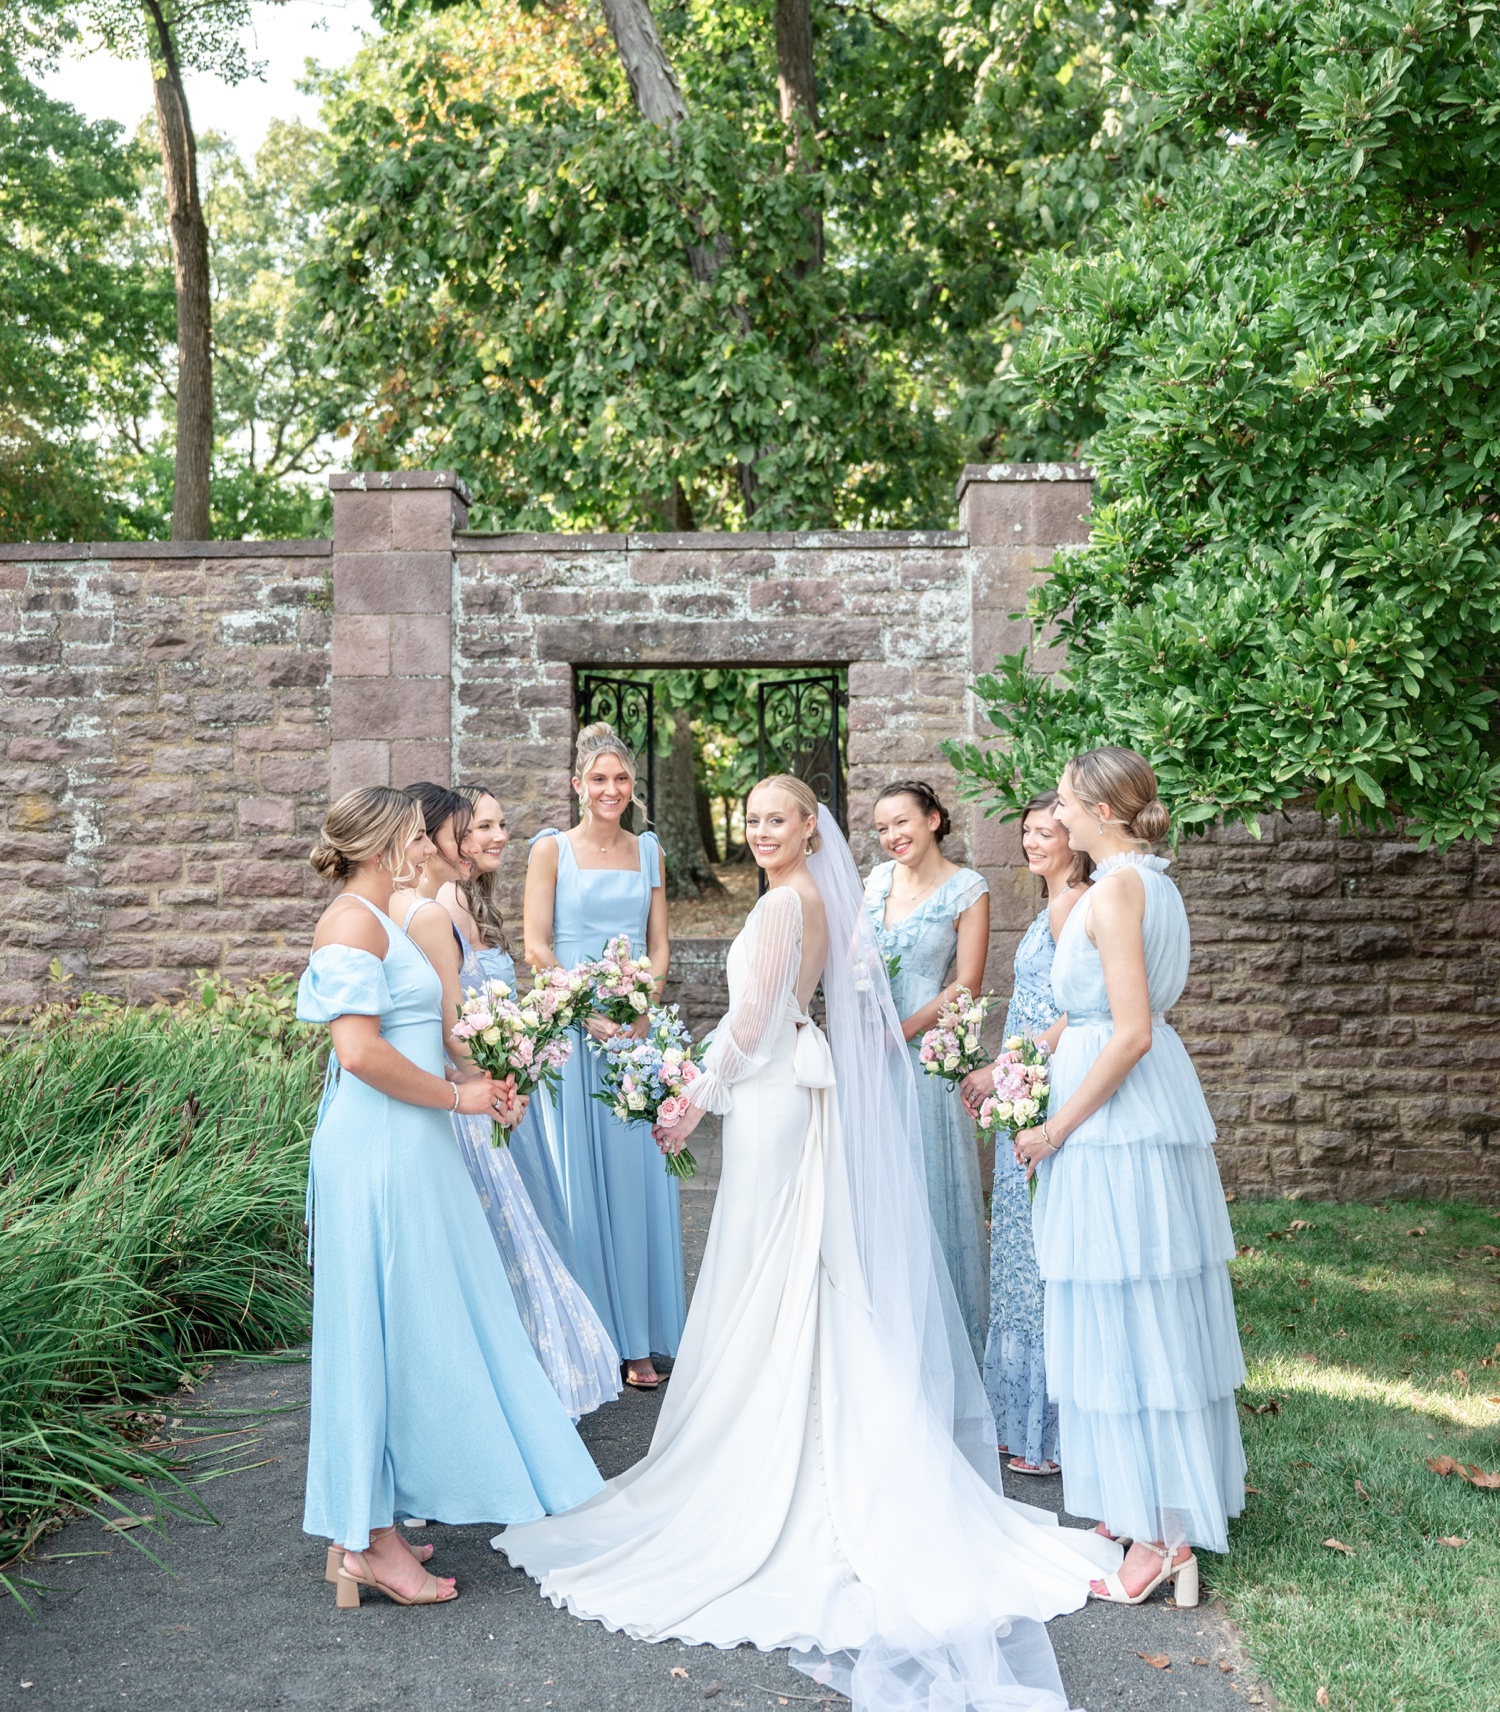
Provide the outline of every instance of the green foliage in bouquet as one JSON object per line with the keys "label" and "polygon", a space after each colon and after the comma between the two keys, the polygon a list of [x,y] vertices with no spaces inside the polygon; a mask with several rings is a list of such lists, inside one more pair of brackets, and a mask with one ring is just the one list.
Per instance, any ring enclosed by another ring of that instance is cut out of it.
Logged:
{"label": "green foliage in bouquet", "polygon": [[70,1505],[107,1515],[156,1503],[142,1483],[166,1482],[167,1503],[191,1504],[180,1473],[144,1440],[136,1415],[145,1400],[173,1389],[198,1357],[216,1350],[256,1351],[304,1338],[310,1307],[302,1228],[308,1142],[316,1107],[327,1036],[287,1018],[288,983],[275,981],[236,988],[205,980],[202,996],[145,1011],[87,995],[49,1005],[0,1040],[0,1580],[48,1516]]}
{"label": "green foliage in bouquet", "polygon": [[1315,8],[1280,0],[1216,0],[1183,12],[1129,60],[1128,76],[1201,145],[1192,167],[1150,193],[1124,196],[1089,254],[1044,256],[1030,277],[1039,307],[1011,377],[1038,419],[1071,419],[1100,478],[1090,544],[1058,558],[1031,611],[1067,645],[1066,675],[1049,681],[1012,655],[978,686],[1003,747],[951,746],[974,791],[1013,813],[1034,789],[1054,783],[1068,753],[1102,741],[1126,742],[1151,757],[1180,827],[1256,816],[1313,793],[1321,810],[1371,825],[1405,814],[1424,844],[1492,836],[1500,821],[1500,738],[1494,711],[1500,608],[1500,308],[1495,291],[1500,219],[1500,17],[1487,2],[1337,0]]}

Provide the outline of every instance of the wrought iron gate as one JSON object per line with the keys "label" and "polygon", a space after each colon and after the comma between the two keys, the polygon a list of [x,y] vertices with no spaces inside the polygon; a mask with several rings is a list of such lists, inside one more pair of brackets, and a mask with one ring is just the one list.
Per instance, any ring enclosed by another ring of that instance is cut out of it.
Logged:
{"label": "wrought iron gate", "polygon": [[838,671],[827,671],[816,675],[780,680],[761,681],[758,686],[758,768],[760,777],[777,772],[790,774],[806,782],[847,833],[843,717],[846,695]]}
{"label": "wrought iron gate", "polygon": [[655,742],[654,687],[651,679],[628,679],[581,672],[577,676],[576,707],[580,727],[599,721],[609,721],[631,749],[638,767],[638,783],[653,821],[655,816]]}

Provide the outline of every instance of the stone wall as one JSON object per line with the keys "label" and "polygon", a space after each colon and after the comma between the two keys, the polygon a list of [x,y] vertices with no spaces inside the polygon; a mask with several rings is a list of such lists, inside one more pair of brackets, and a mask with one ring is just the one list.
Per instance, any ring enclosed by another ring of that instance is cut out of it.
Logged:
{"label": "stone wall", "polygon": [[[977,726],[970,677],[1034,638],[1020,610],[1056,550],[1086,538],[1089,473],[1074,466],[991,466],[963,473],[959,531],[881,534],[482,536],[464,533],[468,496],[451,473],[335,476],[333,542],[0,548],[0,632],[7,846],[0,863],[0,1005],[43,997],[54,956],[87,984],[142,1000],[180,987],[202,966],[245,972],[298,968],[324,894],[304,861],[330,789],[435,776],[488,783],[504,800],[517,838],[506,906],[518,925],[524,836],[567,819],[575,669],[616,665],[844,665],[849,673],[850,820],[862,864],[876,857],[867,829],[876,788],[894,773],[917,770],[947,788],[939,742]],[[1222,829],[1183,848],[1177,865],[1196,940],[1190,987],[1176,1013],[1219,1119],[1225,1181],[1245,1194],[1500,1196],[1493,1150],[1500,1122],[1500,856],[1481,849],[1422,855],[1405,836],[1346,837],[1313,814],[1268,823],[1262,841]],[[992,882],[991,986],[1005,991],[1014,945],[1042,902],[1021,860],[1016,830],[962,809],[949,850]],[[700,1028],[723,1008],[723,941],[678,941],[672,994]]]}
{"label": "stone wall", "polygon": [[26,1004],[53,991],[46,972],[55,958],[83,984],[142,1001],[182,988],[201,967],[247,973],[299,966],[322,893],[304,859],[327,799],[329,687],[328,542],[261,546],[236,543],[0,548],[0,683],[7,835],[0,868],[0,1005]]}

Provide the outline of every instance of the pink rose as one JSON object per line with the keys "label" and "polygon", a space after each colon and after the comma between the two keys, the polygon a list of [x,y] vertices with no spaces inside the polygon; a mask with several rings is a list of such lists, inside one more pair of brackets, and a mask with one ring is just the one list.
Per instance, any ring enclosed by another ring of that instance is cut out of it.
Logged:
{"label": "pink rose", "polygon": [[687,1108],[688,1102],[682,1097],[672,1096],[663,1101],[659,1109],[656,1121],[659,1126],[665,1128],[674,1127],[681,1119]]}
{"label": "pink rose", "polygon": [[701,1072],[697,1064],[691,1061],[685,1061],[680,1067],[680,1080],[685,1086],[698,1078]]}

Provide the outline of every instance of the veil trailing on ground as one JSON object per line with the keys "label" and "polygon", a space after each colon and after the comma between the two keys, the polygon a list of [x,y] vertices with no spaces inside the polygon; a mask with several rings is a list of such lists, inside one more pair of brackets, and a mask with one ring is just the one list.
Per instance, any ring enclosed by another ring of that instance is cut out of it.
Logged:
{"label": "veil trailing on ground", "polygon": [[[929,1214],[914,1075],[856,865],[834,817],[819,808],[820,848],[807,863],[826,910],[830,949],[822,980],[836,1083],[838,1122],[858,1250],[877,1340],[902,1384],[896,1418],[876,1425],[885,1442],[880,1466],[892,1468],[894,1489],[880,1500],[914,1508],[925,1541],[960,1541],[983,1521],[974,1515],[974,1475],[997,1494],[1002,1488],[995,1424]],[[924,1610],[899,1529],[892,1529],[890,1559],[856,1566],[875,1599],[876,1639],[853,1654],[793,1653],[796,1667],[851,1696],[859,1712],[1062,1712],[1067,1705],[1045,1627],[1030,1617],[997,1624],[978,1587],[969,1609]]]}

